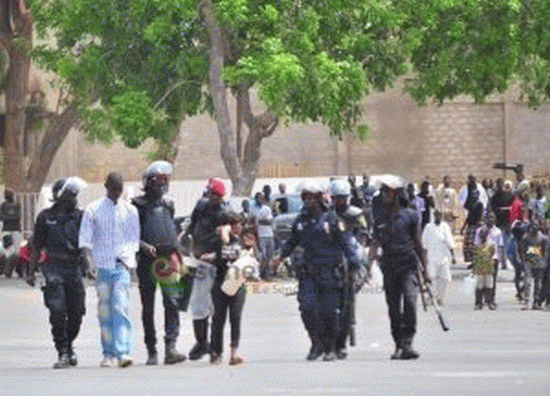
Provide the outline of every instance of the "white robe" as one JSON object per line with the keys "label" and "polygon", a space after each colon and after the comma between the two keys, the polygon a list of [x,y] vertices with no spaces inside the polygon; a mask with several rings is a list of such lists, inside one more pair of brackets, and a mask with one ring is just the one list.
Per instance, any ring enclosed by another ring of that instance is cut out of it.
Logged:
{"label": "white robe", "polygon": [[433,222],[427,224],[422,234],[422,244],[427,251],[428,271],[429,274],[432,279],[439,277],[449,281],[451,280],[450,264],[452,257],[449,249],[455,249],[455,243],[449,225],[442,220],[438,226]]}

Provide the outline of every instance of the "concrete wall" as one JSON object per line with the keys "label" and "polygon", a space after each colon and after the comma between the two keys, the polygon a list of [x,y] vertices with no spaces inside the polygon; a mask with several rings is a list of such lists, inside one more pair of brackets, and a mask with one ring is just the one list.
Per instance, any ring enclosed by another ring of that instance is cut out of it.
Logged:
{"label": "concrete wall", "polygon": [[[364,105],[364,118],[371,128],[370,137],[364,142],[348,137],[338,141],[330,137],[327,128],[317,124],[293,124],[279,127],[274,136],[264,141],[260,166],[260,177],[297,177],[362,174],[398,173],[416,181],[427,175],[437,179],[448,173],[456,179],[463,179],[471,172],[480,178],[501,176],[503,172],[492,170],[494,162],[525,163],[526,175],[538,175],[550,173],[550,106],[543,106],[535,111],[506,98],[491,98],[485,105],[476,105],[461,99],[441,106],[433,105],[418,107],[397,89],[371,95]],[[50,182],[62,175],[76,173],[91,182],[102,182],[108,172],[114,170],[121,172],[127,180],[139,180],[148,162],[147,153],[153,150],[153,143],[149,142],[138,150],[127,149],[119,143],[108,147],[88,144],[77,132],[73,132],[59,153],[48,178]],[[203,179],[214,175],[227,178],[220,156],[219,141],[216,124],[207,116],[189,118],[182,126],[182,140],[175,166],[174,180]]]}

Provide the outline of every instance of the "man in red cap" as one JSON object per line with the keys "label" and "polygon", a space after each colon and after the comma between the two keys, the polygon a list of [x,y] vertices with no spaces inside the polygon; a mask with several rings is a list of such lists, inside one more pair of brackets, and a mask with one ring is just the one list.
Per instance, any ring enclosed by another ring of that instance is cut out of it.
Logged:
{"label": "man in red cap", "polygon": [[[191,221],[183,237],[192,236],[193,242],[193,254],[198,258],[204,255],[212,254],[220,249],[220,240],[216,233],[216,228],[224,223],[225,219],[226,207],[223,201],[226,190],[224,183],[221,179],[213,177],[209,179],[204,197],[199,200],[194,209],[191,216]],[[197,360],[209,353],[208,336],[208,318],[212,313],[212,302],[210,293],[216,276],[215,269],[211,264],[201,262],[197,267],[190,301],[190,305],[193,318],[193,325],[196,343],[189,353],[189,360]]]}

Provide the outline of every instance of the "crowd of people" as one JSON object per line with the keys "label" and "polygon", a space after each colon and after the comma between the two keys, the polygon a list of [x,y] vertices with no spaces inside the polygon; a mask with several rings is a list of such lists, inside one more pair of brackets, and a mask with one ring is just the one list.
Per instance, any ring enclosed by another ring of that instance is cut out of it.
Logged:
{"label": "crowd of people", "polygon": [[[358,186],[355,177],[331,179],[328,189],[309,181],[297,190],[304,205],[292,223],[290,233],[283,239],[275,238],[273,219],[289,210],[285,184],[279,184],[279,193],[273,198],[269,185],[242,202],[242,210],[233,212],[226,203],[227,188],[221,179],[209,178],[202,198],[197,202],[187,227],[179,232],[174,221],[174,203],[167,193],[172,166],[159,160],[144,170],[142,194],[127,202],[122,199],[123,176],[113,172],[105,178],[105,197],[80,210],[76,199],[87,183],[76,177],[62,178],[52,185],[53,205],[39,213],[29,246],[27,282],[34,287],[38,267],[44,276],[44,301],[49,310],[53,340],[59,357],[53,368],[67,368],[78,364],[73,345],[86,312],[84,278],[94,279],[98,297],[98,315],[102,353],[101,367],[131,366],[132,326],[129,315],[131,274],[137,273],[148,366],[159,364],[154,316],[156,289],[161,289],[164,311],[164,364],[177,364],[188,358],[175,348],[180,331],[180,311],[191,311],[195,343],[187,357],[195,361],[209,354],[211,364],[222,363],[224,326],[228,316],[231,332],[229,365],[238,365],[245,361],[239,353],[242,314],[246,299],[245,280],[271,280],[280,265],[299,249],[302,253],[290,263],[298,282],[299,313],[312,345],[306,359],[331,361],[348,357],[347,346],[355,344],[355,294],[368,279],[374,262],[380,266],[395,349],[391,359],[417,359],[420,354],[411,347],[416,330],[416,299],[425,284],[433,284],[433,305],[443,306],[452,265],[456,264],[457,241],[462,240],[463,259],[476,278],[474,309],[496,309],[496,280],[499,269],[514,266],[517,297],[523,308],[541,309],[550,303],[550,201],[545,196],[544,185],[526,182],[519,174],[516,183],[500,179],[478,183],[472,174],[458,192],[448,175],[437,186],[427,177],[416,186],[396,176],[384,175],[372,185],[365,174]],[[8,191],[0,210],[4,225],[4,237],[20,231],[15,224],[13,198]]]}

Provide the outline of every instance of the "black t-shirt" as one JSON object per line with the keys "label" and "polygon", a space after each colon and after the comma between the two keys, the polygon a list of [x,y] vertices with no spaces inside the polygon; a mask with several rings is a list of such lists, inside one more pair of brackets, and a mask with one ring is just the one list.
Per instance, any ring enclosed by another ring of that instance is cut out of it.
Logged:
{"label": "black t-shirt", "polygon": [[476,201],[478,202],[468,211],[468,214],[466,220],[466,224],[472,226],[476,225],[481,221],[483,214],[483,209],[484,209],[483,205],[480,201]]}
{"label": "black t-shirt", "polygon": [[82,211],[77,209],[67,212],[58,210],[55,204],[52,208],[45,209],[38,215],[35,226],[33,236],[33,247],[38,250],[44,249],[51,254],[62,254],[72,256],[76,259],[79,255],[80,251],[78,247],[79,237],[79,232],[82,216]]}
{"label": "black t-shirt", "polygon": [[407,259],[411,257],[415,254],[415,241],[414,236],[418,231],[418,217],[415,211],[409,208],[401,208],[393,217],[388,210],[375,220],[375,236],[380,240],[383,252],[382,260],[401,259]]}
{"label": "black t-shirt", "polygon": [[495,223],[498,228],[503,229],[506,227],[507,221],[507,210],[501,208],[508,207],[513,197],[513,195],[509,192],[501,191],[497,191],[491,199],[491,206],[492,210],[496,217],[496,221]]}
{"label": "black t-shirt", "polygon": [[227,209],[224,203],[213,205],[206,199],[200,199],[192,213],[191,218],[191,222],[187,231],[185,231],[193,236],[194,247],[202,253],[208,253],[217,251],[219,248],[220,241],[216,233],[216,228],[225,223]]}
{"label": "black t-shirt", "polygon": [[3,221],[3,231],[21,231],[20,219],[21,215],[21,208],[19,204],[14,202],[10,202],[4,201],[0,206],[0,220]]}

